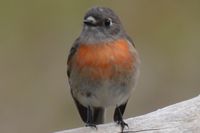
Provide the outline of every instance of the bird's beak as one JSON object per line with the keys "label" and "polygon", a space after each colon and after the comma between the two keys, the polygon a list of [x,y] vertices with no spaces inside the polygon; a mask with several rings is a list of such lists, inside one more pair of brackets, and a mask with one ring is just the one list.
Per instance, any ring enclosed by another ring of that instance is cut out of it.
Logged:
{"label": "bird's beak", "polygon": [[97,23],[96,19],[92,16],[90,16],[85,19],[84,20],[84,24],[92,26],[95,26]]}

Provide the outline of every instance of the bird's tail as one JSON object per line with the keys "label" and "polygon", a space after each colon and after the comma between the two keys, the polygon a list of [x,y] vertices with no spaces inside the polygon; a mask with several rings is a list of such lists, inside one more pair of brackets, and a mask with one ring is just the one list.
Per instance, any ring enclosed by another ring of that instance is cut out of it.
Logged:
{"label": "bird's tail", "polygon": [[103,124],[104,123],[105,115],[104,117],[105,111],[105,109],[100,107],[96,108],[98,107],[94,107],[93,110],[93,123],[96,124]]}

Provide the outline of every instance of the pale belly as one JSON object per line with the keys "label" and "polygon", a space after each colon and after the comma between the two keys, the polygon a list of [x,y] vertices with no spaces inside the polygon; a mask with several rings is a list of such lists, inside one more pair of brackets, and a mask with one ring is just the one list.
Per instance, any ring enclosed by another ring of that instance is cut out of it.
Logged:
{"label": "pale belly", "polygon": [[125,103],[128,99],[135,85],[135,80],[134,75],[130,76],[122,77],[120,79],[114,80],[108,80],[102,81],[104,80],[98,81],[93,81],[89,79],[79,79],[76,83],[72,85],[74,88],[72,91],[73,95],[82,105],[87,106],[92,105],[90,106],[99,107],[104,107],[120,105],[123,103]]}

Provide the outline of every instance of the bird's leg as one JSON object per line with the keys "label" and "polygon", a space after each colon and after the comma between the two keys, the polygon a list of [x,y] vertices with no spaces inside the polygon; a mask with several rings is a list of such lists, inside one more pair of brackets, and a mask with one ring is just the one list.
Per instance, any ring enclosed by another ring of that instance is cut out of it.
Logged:
{"label": "bird's leg", "polygon": [[126,102],[125,104],[118,106],[117,105],[115,110],[114,117],[114,121],[121,126],[121,129],[122,133],[126,125],[127,128],[128,126],[128,124],[124,122],[123,118],[123,114],[126,106]]}
{"label": "bird's leg", "polygon": [[92,110],[90,106],[88,106],[87,109],[87,116],[86,127],[91,127],[98,128],[95,126],[97,125],[93,123],[93,117]]}

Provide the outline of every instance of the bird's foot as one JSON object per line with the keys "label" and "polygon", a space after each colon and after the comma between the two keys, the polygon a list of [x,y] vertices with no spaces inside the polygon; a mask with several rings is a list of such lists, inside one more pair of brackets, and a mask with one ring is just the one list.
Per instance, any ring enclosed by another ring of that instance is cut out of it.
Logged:
{"label": "bird's foot", "polygon": [[97,128],[96,124],[88,123],[87,122],[85,126],[88,127],[94,128],[97,129]]}
{"label": "bird's foot", "polygon": [[118,121],[116,123],[121,126],[121,133],[123,133],[125,127],[129,128],[128,124],[126,123],[122,120]]}

